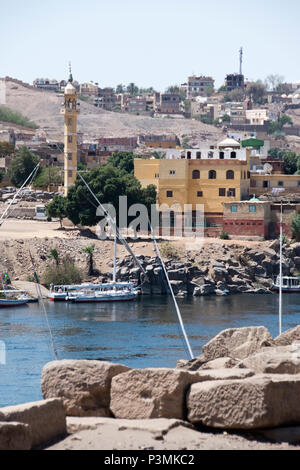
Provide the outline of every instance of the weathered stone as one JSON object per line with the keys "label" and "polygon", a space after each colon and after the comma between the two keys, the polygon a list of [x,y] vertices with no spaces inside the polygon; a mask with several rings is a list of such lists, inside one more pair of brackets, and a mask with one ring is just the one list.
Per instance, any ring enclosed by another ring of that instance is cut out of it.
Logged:
{"label": "weathered stone", "polygon": [[[240,362],[239,360],[231,358],[232,357],[221,357],[223,358],[219,358],[203,363],[200,367],[201,370],[212,369],[216,369],[231,368],[236,366],[241,363]],[[203,355],[203,358],[205,358],[205,355]]]}
{"label": "weathered stone", "polygon": [[233,328],[224,330],[201,348],[208,361],[222,357],[230,357],[238,359],[243,359],[260,349],[261,347],[273,345],[273,340],[268,330],[264,326],[254,327]]}
{"label": "weathered stone", "polygon": [[296,341],[300,341],[300,325],[297,325],[297,326],[291,329],[285,331],[274,339],[274,344],[277,346],[282,346],[289,345]]}
{"label": "weathered stone", "polygon": [[67,414],[71,416],[110,416],[109,406],[110,398],[110,389],[111,381],[114,376],[130,370],[127,366],[102,361],[90,360],[64,360],[50,362],[43,367],[41,385],[44,398],[59,397],[63,399]]}
{"label": "weathered stone", "polygon": [[300,423],[300,403],[299,399],[300,387],[300,376],[277,375],[272,377],[265,375],[257,375],[240,380],[217,380],[200,382],[191,385],[187,395],[187,402],[188,418],[190,422],[207,426],[226,429],[256,429],[291,424],[296,425]]}
{"label": "weathered stone", "polygon": [[0,408],[0,421],[13,422],[19,422],[29,425],[31,433],[32,442],[32,446],[38,446],[66,433],[66,412],[62,400],[58,398],[44,400]]}
{"label": "weathered stone", "polygon": [[209,381],[214,380],[220,380],[239,379],[243,379],[254,376],[254,371],[246,368],[239,368],[235,367],[233,368],[207,369],[202,369],[197,371],[197,382]]}
{"label": "weathered stone", "polygon": [[191,372],[180,369],[173,369],[160,368],[156,369],[136,369],[117,376],[112,379],[111,390],[111,402],[110,407],[113,414],[116,418],[140,419],[165,418],[185,419],[185,393],[188,386],[192,383],[197,381],[197,372]]}
{"label": "weathered stone", "polygon": [[193,294],[195,296],[204,296],[211,295],[215,293],[215,289],[213,285],[214,284],[204,284],[198,287],[195,287]]}
{"label": "weathered stone", "polygon": [[16,422],[0,422],[0,450],[7,450],[11,451],[20,450],[30,450],[32,446],[32,438],[30,426],[27,424]]}
{"label": "weathered stone", "polygon": [[191,371],[195,371],[201,368],[207,361],[203,353],[202,355],[190,360],[181,360],[177,361],[176,367],[182,369],[188,370]]}
{"label": "weathered stone", "polygon": [[286,346],[271,347],[265,348],[250,356],[243,360],[242,362],[244,366],[252,369],[257,373],[291,374],[300,374],[300,344],[294,344]]}

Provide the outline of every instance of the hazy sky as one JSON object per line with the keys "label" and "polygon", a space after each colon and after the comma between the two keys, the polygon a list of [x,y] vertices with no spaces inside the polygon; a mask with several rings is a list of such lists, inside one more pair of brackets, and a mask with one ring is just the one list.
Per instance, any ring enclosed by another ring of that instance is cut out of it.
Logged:
{"label": "hazy sky", "polygon": [[264,79],[270,74],[282,74],[286,81],[300,81],[300,0],[94,0],[20,0],[10,1],[0,0],[0,77],[8,75],[30,83],[37,77],[62,79],[68,77],[68,61],[72,61],[73,77],[80,82],[93,80],[103,87],[134,82],[141,87],[152,86],[162,92],[168,85],[184,83],[190,74],[201,74],[213,76],[217,87],[223,84],[225,74],[239,71],[239,48],[244,47],[243,72],[248,79]]}

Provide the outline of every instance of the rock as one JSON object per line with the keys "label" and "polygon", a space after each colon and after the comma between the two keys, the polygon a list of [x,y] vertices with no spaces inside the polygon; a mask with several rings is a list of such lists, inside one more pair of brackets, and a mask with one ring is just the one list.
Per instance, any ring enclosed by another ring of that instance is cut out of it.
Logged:
{"label": "rock", "polygon": [[269,244],[268,248],[274,250],[275,252],[279,251],[280,245],[280,241],[277,239],[273,241]]}
{"label": "rock", "polygon": [[195,371],[201,368],[207,361],[203,353],[202,355],[190,360],[181,360],[177,361],[176,367],[182,369],[188,370],[191,371]]}
{"label": "rock", "polygon": [[222,268],[218,267],[213,267],[211,274],[213,280],[216,282],[222,281],[223,282],[227,282],[228,278],[228,274],[226,269],[223,266]]}
{"label": "rock", "polygon": [[42,370],[42,378],[41,385],[44,398],[59,397],[63,399],[67,415],[72,416],[110,416],[109,406],[110,400],[110,391],[111,381],[114,376],[128,371],[130,368],[120,364],[115,364],[103,361],[89,360],[62,360],[48,363]]}
{"label": "rock", "polygon": [[265,429],[257,431],[257,434],[272,442],[279,443],[286,442],[290,444],[300,444],[300,426],[289,426],[287,427],[280,427],[269,429]]}
{"label": "rock", "polygon": [[203,368],[204,370],[209,369],[232,368],[240,364],[240,360],[234,359],[230,357],[221,357],[223,358],[219,358],[203,363],[200,367],[201,371]]}
{"label": "rock", "polygon": [[110,408],[115,418],[139,419],[168,418],[184,419],[185,415],[185,393],[188,386],[197,380],[197,373],[179,369],[157,368],[159,369],[136,369],[117,376],[112,379],[111,390],[111,401]]}
{"label": "rock", "polygon": [[[66,435],[66,412],[62,399],[56,398],[54,399],[43,400],[19,405],[0,408],[0,421],[11,422],[17,422],[29,425],[31,436],[31,443],[33,447],[38,446],[60,436]],[[28,442],[29,438],[25,436],[25,429],[19,432],[24,435],[24,439]]]}
{"label": "rock", "polygon": [[219,358],[220,357],[229,357],[239,359],[243,359],[265,346],[273,346],[273,340],[268,330],[264,326],[254,327],[233,328],[224,330],[202,347],[202,350],[207,360],[207,361]]}
{"label": "rock", "polygon": [[250,369],[246,368],[239,368],[235,367],[232,368],[208,369],[198,370],[197,375],[197,382],[209,381],[214,380],[220,380],[239,379],[243,379],[254,376],[254,371]]}
{"label": "rock", "polygon": [[293,345],[264,348],[256,353],[248,357],[242,361],[243,366],[251,369],[258,373],[290,374],[300,374],[300,344],[294,343]]}
{"label": "rock", "polygon": [[211,295],[215,293],[215,289],[213,285],[214,284],[203,284],[202,286],[196,287],[195,288],[193,292],[193,295],[196,296],[204,296]]}
{"label": "rock", "polygon": [[277,346],[283,346],[292,344],[295,341],[300,341],[300,325],[297,325],[297,326],[291,329],[287,330],[280,335],[275,338],[273,343]]}
{"label": "rock", "polygon": [[271,378],[264,375],[256,375],[242,380],[217,380],[201,382],[192,384],[187,396],[188,419],[191,423],[225,429],[255,429],[285,425],[300,424],[300,403],[299,399],[300,387],[300,376],[277,375]]}
{"label": "rock", "polygon": [[7,450],[11,451],[20,450],[30,450],[32,446],[32,438],[30,426],[27,424],[16,422],[0,422],[0,450]]}

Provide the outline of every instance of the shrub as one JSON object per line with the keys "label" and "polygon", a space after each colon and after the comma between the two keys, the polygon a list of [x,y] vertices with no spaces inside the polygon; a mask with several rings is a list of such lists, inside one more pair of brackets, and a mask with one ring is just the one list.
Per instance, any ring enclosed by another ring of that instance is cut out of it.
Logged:
{"label": "shrub", "polygon": [[59,265],[48,265],[42,277],[42,283],[49,288],[50,284],[59,285],[66,284],[64,285],[75,284],[80,284],[82,281],[82,277],[81,270],[75,265],[74,261],[67,257],[65,257]]}
{"label": "shrub", "polygon": [[227,232],[223,231],[220,233],[220,239],[229,239],[229,236]]}
{"label": "shrub", "polygon": [[179,249],[175,247],[168,241],[161,243],[160,247],[160,251],[163,257],[171,259],[178,259],[183,255],[182,250]]}

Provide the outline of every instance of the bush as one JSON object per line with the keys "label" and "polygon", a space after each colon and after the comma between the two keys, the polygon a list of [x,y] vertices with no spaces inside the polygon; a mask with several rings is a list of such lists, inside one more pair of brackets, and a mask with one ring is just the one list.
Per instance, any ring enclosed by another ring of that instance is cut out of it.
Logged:
{"label": "bush", "polygon": [[0,109],[0,121],[8,122],[12,123],[29,128],[33,129],[37,129],[38,126],[34,122],[30,121],[27,117],[16,111],[14,111],[7,107],[1,106]]}
{"label": "bush", "polygon": [[80,284],[82,281],[82,277],[81,270],[75,265],[74,261],[67,257],[65,257],[59,265],[48,265],[42,277],[42,284],[48,287],[51,285],[49,284],[59,285]]}
{"label": "bush", "polygon": [[298,242],[300,241],[300,214],[297,214],[292,220],[292,235],[294,239]]}
{"label": "bush", "polygon": [[229,239],[229,236],[227,232],[223,231],[220,233],[220,239]]}
{"label": "bush", "polygon": [[179,259],[183,254],[183,252],[179,249],[175,247],[169,242],[168,241],[162,243],[159,248],[161,253],[163,257],[171,259]]}

